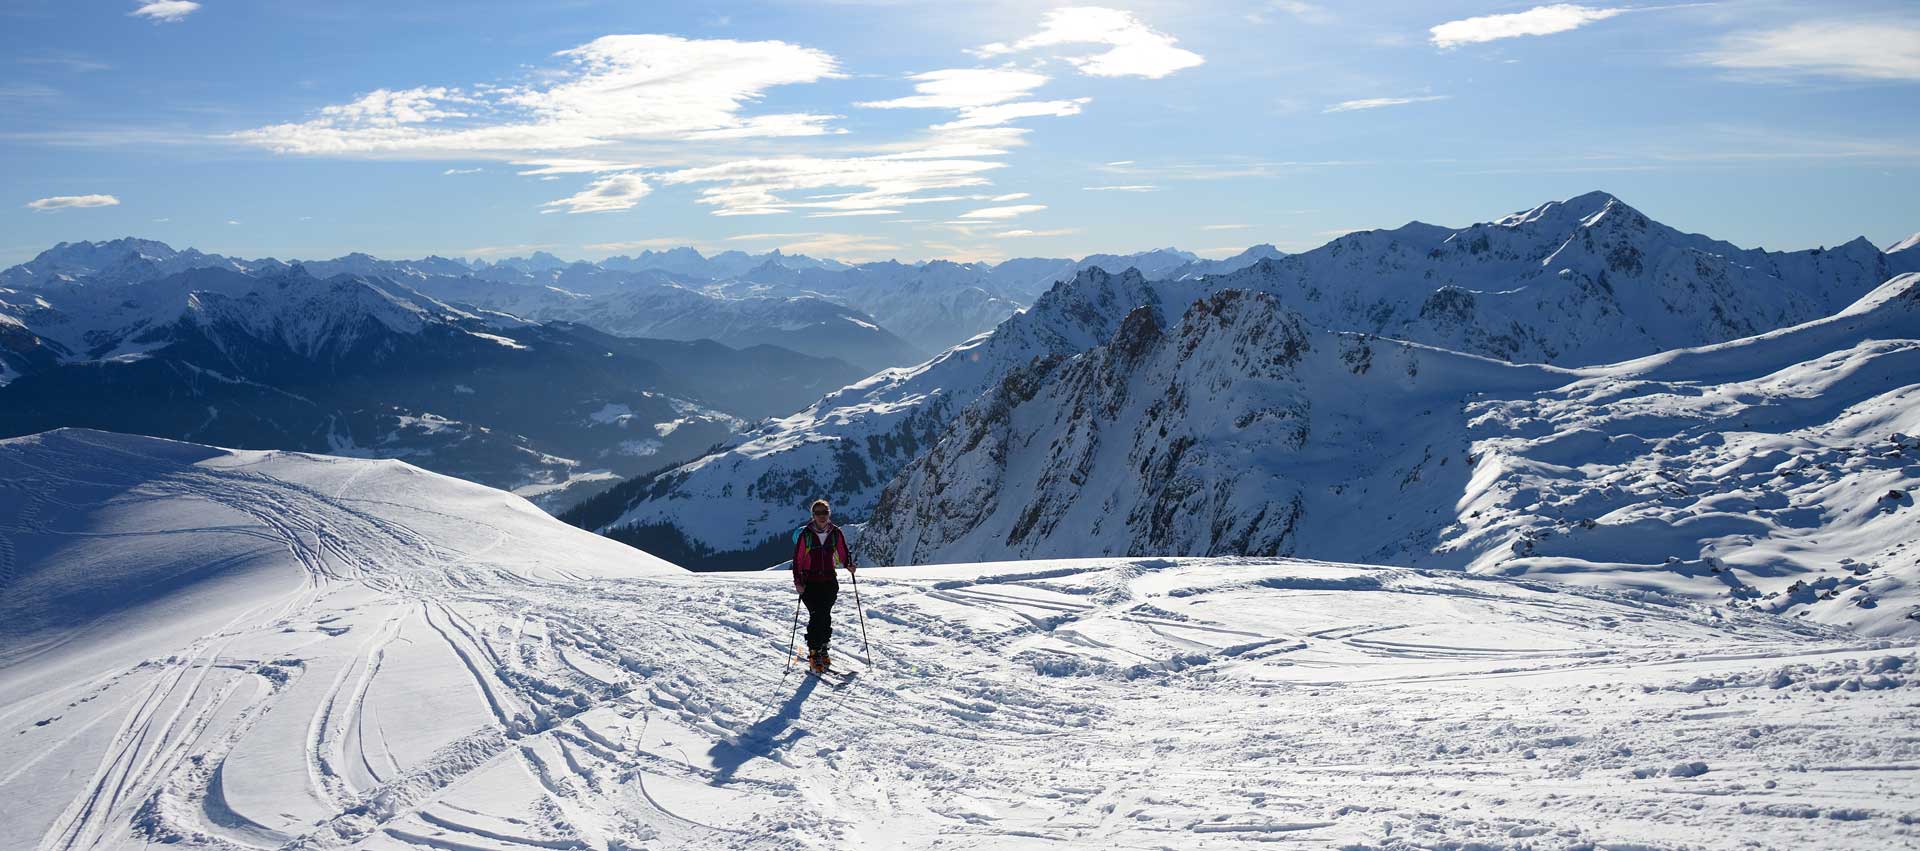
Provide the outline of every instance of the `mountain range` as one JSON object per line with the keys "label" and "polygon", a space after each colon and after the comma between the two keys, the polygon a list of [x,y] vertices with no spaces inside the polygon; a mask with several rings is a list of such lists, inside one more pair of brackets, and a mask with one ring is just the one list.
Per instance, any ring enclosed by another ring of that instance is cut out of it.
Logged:
{"label": "mountain range", "polygon": [[236,447],[280,447],[411,460],[426,467],[501,487],[547,489],[585,475],[600,481],[645,472],[669,460],[695,455],[757,418],[782,413],[861,373],[853,366],[764,345],[736,349],[707,340],[688,342],[617,337],[582,325],[528,322],[509,315],[450,305],[390,280],[343,274],[321,279],[296,266],[256,275],[207,266],[132,284],[63,281],[26,290],[0,290],[0,433],[17,436],[69,425],[199,440]]}
{"label": "mountain range", "polygon": [[[487,262],[432,257],[393,261],[356,253],[325,261],[244,260],[127,237],[114,241],[63,243],[0,275],[0,401],[0,434],[22,434],[57,426],[86,426],[251,447],[277,447],[412,459],[427,467],[522,492],[557,510],[617,481],[699,453],[762,417],[783,415],[876,369],[919,363],[952,340],[969,338],[1023,308],[1050,276],[1098,262],[1138,261],[1156,269],[1191,264],[1198,259],[1176,249],[1078,261],[1033,259],[993,264],[849,264],[780,253],[703,255],[691,248],[569,263],[546,253]],[[853,305],[864,301],[909,331],[913,344]]]}
{"label": "mountain range", "polygon": [[[1589,193],[1461,229],[1412,223],[1397,229],[1350,234],[1312,251],[1272,258],[1227,273],[1152,280],[1138,273],[1081,272],[987,334],[914,368],[889,370],[829,395],[800,413],[771,422],[706,457],[620,485],[565,517],[688,564],[743,568],[783,559],[781,537],[807,499],[826,495],[855,527],[871,522],[858,547],[872,561],[883,563],[1074,551],[1156,555],[1249,551],[1316,555],[1304,542],[1340,538],[1331,510],[1307,515],[1303,490],[1378,475],[1440,475],[1458,500],[1469,469],[1467,443],[1390,448],[1422,434],[1416,411],[1455,409],[1475,393],[1545,392],[1574,380],[1572,369],[1732,340],[1836,314],[1920,260],[1912,249],[1885,253],[1860,240],[1837,248],[1781,253],[1743,249],[1662,226],[1610,195]],[[1451,501],[1429,501],[1407,528],[1346,557],[1409,561],[1434,552],[1439,528],[1460,519],[1438,513]],[[1322,480],[1289,467],[1282,479],[1255,479],[1264,468],[1236,454],[1243,439],[1263,456],[1290,451],[1316,460]],[[1167,351],[1227,349],[1190,362],[1158,353],[1136,390],[1119,366],[1173,337]],[[1244,371],[1265,358],[1287,361],[1289,345],[1314,353],[1312,379]],[[1144,492],[1111,493],[1090,478],[1092,467],[1123,461]],[[1236,484],[1202,483],[1182,470],[1202,459],[1247,477]],[[1204,330],[1251,311],[1250,340],[1227,343]],[[1175,482],[1201,489],[1165,506],[1174,516],[1154,519],[1152,493]],[[1395,377],[1411,388],[1354,400],[1343,389]],[[1419,380],[1416,373],[1431,359],[1442,359],[1465,378]],[[1210,309],[1208,300],[1230,291],[1259,308]],[[981,548],[959,542],[966,529],[1011,512],[975,534]],[[1092,507],[1117,500],[1129,505],[1112,518]],[[1159,399],[1151,417],[1126,405]],[[1209,514],[1186,499],[1233,507]],[[1383,536],[1372,524],[1353,544]],[[1323,530],[1287,529],[1288,517]],[[1387,350],[1423,353],[1391,362]],[[1190,401],[1208,387],[1207,404]]]}

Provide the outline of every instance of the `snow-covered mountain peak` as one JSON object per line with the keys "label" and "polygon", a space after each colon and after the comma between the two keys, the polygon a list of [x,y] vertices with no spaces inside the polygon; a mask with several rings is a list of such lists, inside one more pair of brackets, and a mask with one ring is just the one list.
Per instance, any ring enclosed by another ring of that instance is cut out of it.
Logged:
{"label": "snow-covered mountain peak", "polygon": [[103,241],[62,242],[42,252],[30,261],[0,272],[0,283],[14,287],[35,287],[77,282],[113,285],[140,282],[193,268],[212,267],[244,272],[247,265],[231,258],[205,254],[194,249],[176,250],[162,242],[131,237]]}
{"label": "snow-covered mountain peak", "polygon": [[1560,201],[1549,201],[1528,210],[1513,213],[1490,222],[1493,226],[1517,228],[1529,225],[1541,225],[1551,228],[1565,230],[1577,225],[1591,226],[1609,214],[1625,217],[1631,220],[1635,217],[1645,221],[1645,216],[1609,193],[1595,190]]}
{"label": "snow-covered mountain peak", "polygon": [[1920,246],[1920,231],[1888,247],[1884,252],[1888,254],[1898,254]]}
{"label": "snow-covered mountain peak", "polygon": [[448,326],[482,318],[386,280],[341,274],[327,279],[316,278],[297,265],[287,271],[259,279],[258,286],[239,294],[193,292],[184,315],[217,341],[223,339],[226,329],[241,329],[254,339],[278,341],[303,357],[314,358],[351,352],[368,334],[389,333],[414,336],[431,326]]}

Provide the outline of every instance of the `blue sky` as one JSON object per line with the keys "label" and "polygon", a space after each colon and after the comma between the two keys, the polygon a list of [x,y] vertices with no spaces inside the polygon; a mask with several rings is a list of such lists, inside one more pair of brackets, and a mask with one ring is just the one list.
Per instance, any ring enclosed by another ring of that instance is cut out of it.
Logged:
{"label": "blue sky", "polygon": [[1080,255],[1174,245],[1218,257],[1259,241],[1303,251],[1347,230],[1422,221],[1460,225],[1597,188],[1613,192],[1663,222],[1744,245],[1793,250],[1865,236],[1884,246],[1920,228],[1920,8],[1909,2],[1731,2],[1659,5],[1259,0],[1068,4],[1025,2],[393,2],[284,0],[10,0],[0,11],[0,263],[17,263],[58,241],[138,235],[240,256],[500,256],[537,250],[588,258],[688,243],[706,250],[779,248],[847,259]]}

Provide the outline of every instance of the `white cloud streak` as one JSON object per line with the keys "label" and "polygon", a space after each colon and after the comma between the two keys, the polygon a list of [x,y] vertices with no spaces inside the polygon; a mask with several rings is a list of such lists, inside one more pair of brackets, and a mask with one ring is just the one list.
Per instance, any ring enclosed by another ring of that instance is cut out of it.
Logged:
{"label": "white cloud streak", "polygon": [[845,260],[879,259],[901,250],[901,246],[887,242],[880,238],[866,235],[822,232],[802,232],[798,233],[766,233],[746,234],[728,237],[729,241],[768,244],[784,252],[830,257]]}
{"label": "white cloud streak", "polygon": [[956,121],[934,126],[934,130],[999,126],[1021,118],[1036,117],[1060,117],[1078,114],[1090,98],[1046,101],[1023,100],[1029,93],[1050,80],[1046,75],[1021,70],[972,68],[931,71],[910,76],[917,94],[894,99],[856,103],[859,107],[889,109],[912,108],[954,109],[961,113]]}
{"label": "white cloud streak", "polygon": [[1873,80],[1920,81],[1920,24],[1885,21],[1808,21],[1773,30],[1737,33],[1726,37],[1719,47],[1696,57],[1705,64],[1741,71]]}
{"label": "white cloud streak", "polygon": [[1448,22],[1430,28],[1430,40],[1434,46],[1444,49],[1514,37],[1547,35],[1568,31],[1630,11],[1623,8],[1597,8],[1571,4],[1554,4],[1535,7],[1522,12],[1481,16]]}
{"label": "white cloud streak", "polygon": [[77,209],[116,206],[122,202],[117,197],[109,194],[90,194],[73,196],[56,196],[38,199],[24,205],[36,211],[53,211],[67,209]]}
{"label": "white cloud streak", "polygon": [[981,208],[958,215],[958,219],[979,221],[990,220],[1007,220],[1029,213],[1047,209],[1046,205],[1028,204]]}
{"label": "white cloud streak", "polygon": [[833,132],[827,124],[837,116],[803,113],[743,115],[744,106],[775,86],[811,82],[839,76],[836,60],[825,52],[777,41],[689,40],[671,35],[610,35],[556,55],[570,63],[545,82],[512,87],[476,86],[470,91],[444,87],[374,90],[349,103],[325,107],[309,121],[268,126],[232,134],[235,140],[282,153],[345,156],[444,156],[570,151],[625,141],[705,140],[818,135]]}
{"label": "white cloud streak", "polygon": [[612,212],[630,209],[651,192],[652,188],[640,174],[622,173],[608,176],[594,181],[585,189],[574,195],[546,203],[544,212],[565,212],[571,214]]}
{"label": "white cloud streak", "polygon": [[1344,101],[1323,109],[1323,113],[1335,113],[1364,110],[1410,104],[1440,101],[1450,99],[1449,95],[1435,95],[1431,96],[1369,98]]}
{"label": "white cloud streak", "polygon": [[[852,158],[790,157],[744,160],[666,172],[656,177],[662,185],[710,184],[701,190],[699,203],[715,206],[718,215],[761,215],[807,210],[897,209],[903,205],[970,199],[971,195],[950,195],[951,190],[987,185],[986,172],[1003,167],[1003,163],[971,159],[928,159],[884,155]],[[822,200],[794,201],[782,197],[782,193],[842,188],[863,186],[861,190]],[[924,195],[928,192],[946,192],[950,194]]]}
{"label": "white cloud streak", "polygon": [[1130,12],[1100,7],[1065,7],[1048,11],[1040,32],[1011,44],[997,43],[985,45],[973,52],[982,57],[992,57],[1056,46],[1090,44],[1108,46],[1103,53],[1062,57],[1086,75],[1102,77],[1136,76],[1157,79],[1204,63],[1204,58],[1197,53],[1175,46],[1176,39],[1149,27]]}
{"label": "white cloud streak", "polygon": [[131,16],[144,17],[156,23],[176,23],[185,19],[188,15],[201,8],[201,4],[190,0],[149,0],[142,2],[133,12],[127,13]]}

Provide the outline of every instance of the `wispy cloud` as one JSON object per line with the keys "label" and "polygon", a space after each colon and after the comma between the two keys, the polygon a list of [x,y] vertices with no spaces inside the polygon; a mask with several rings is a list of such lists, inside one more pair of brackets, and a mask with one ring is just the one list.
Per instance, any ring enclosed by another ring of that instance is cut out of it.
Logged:
{"label": "wispy cloud", "polygon": [[964,220],[1002,220],[1011,219],[1029,213],[1047,209],[1046,205],[1028,204],[982,208],[960,214],[957,218]]}
{"label": "wispy cloud", "polygon": [[476,167],[472,168],[449,168],[442,172],[443,176],[461,175],[481,173],[485,171],[483,167]]}
{"label": "wispy cloud", "polygon": [[817,232],[767,233],[746,234],[729,237],[729,241],[757,243],[766,247],[777,248],[783,252],[832,257],[845,260],[881,259],[901,250],[901,246],[877,237],[856,234]]}
{"label": "wispy cloud", "polygon": [[582,247],[588,250],[599,252],[621,252],[652,249],[666,249],[690,245],[695,241],[686,237],[657,237],[643,239],[587,244]]}
{"label": "wispy cloud", "polygon": [[23,57],[16,60],[20,64],[58,67],[74,73],[86,73],[110,70],[114,67],[110,64],[89,58],[83,55],[62,53],[48,53],[42,55]]}
{"label": "wispy cloud", "polygon": [[325,107],[309,121],[266,126],[233,134],[233,139],[283,153],[319,155],[407,155],[432,157],[482,153],[506,154],[576,150],[620,141],[703,140],[816,135],[833,132],[827,124],[837,116],[806,113],[743,115],[743,107],[771,88],[839,76],[835,58],[824,52],[779,41],[690,40],[671,35],[610,35],[556,55],[570,64],[545,74],[542,82],[513,86],[476,85],[469,90],[445,87],[374,90],[349,103]]}
{"label": "wispy cloud", "polygon": [[977,49],[975,53],[983,57],[992,57],[1053,46],[1091,44],[1108,46],[1103,53],[1062,57],[1084,74],[1102,77],[1135,76],[1157,79],[1204,63],[1204,58],[1198,54],[1176,46],[1176,39],[1151,28],[1130,12],[1100,7],[1064,7],[1047,12],[1041,31],[1011,44],[993,43]]}
{"label": "wispy cloud", "polygon": [[571,196],[546,203],[544,212],[565,212],[570,214],[610,212],[630,209],[653,190],[640,174],[622,173],[608,176],[592,182],[584,190]]}
{"label": "wispy cloud", "polygon": [[1855,20],[1851,21],[1807,21],[1772,30],[1737,33],[1726,37],[1718,47],[1697,56],[1705,64],[1738,71],[1875,80],[1920,81],[1920,23]]}
{"label": "wispy cloud", "polygon": [[914,81],[916,94],[888,100],[861,102],[855,106],[884,109],[928,108],[957,110],[961,115],[956,121],[934,126],[935,130],[958,128],[999,126],[1020,118],[1068,116],[1078,114],[1090,98],[1043,101],[1024,100],[1029,93],[1049,81],[1046,75],[1021,70],[972,68],[940,70],[913,75],[907,78]]}
{"label": "wispy cloud", "polygon": [[0,83],[0,101],[15,100],[42,100],[57,97],[60,93],[52,87],[36,83]]}
{"label": "wispy cloud", "polygon": [[1038,230],[1024,229],[1015,229],[994,233],[994,237],[1005,238],[1047,237],[1071,235],[1079,232],[1079,229],[1071,228]]}
{"label": "wispy cloud", "polygon": [[128,15],[144,17],[155,22],[176,23],[185,19],[188,15],[201,8],[201,4],[190,0],[146,0]]}
{"label": "wispy cloud", "polygon": [[1248,14],[1247,19],[1254,24],[1265,23],[1270,19],[1270,13],[1277,12],[1311,24],[1323,24],[1332,22],[1336,18],[1330,11],[1321,6],[1299,0],[1269,0],[1264,7]]}
{"label": "wispy cloud", "polygon": [[[897,209],[905,205],[972,199],[971,194],[953,194],[952,190],[987,185],[985,173],[1003,167],[1004,163],[975,159],[923,158],[885,155],[870,157],[787,157],[744,160],[677,170],[656,175],[659,182],[666,185],[705,184],[697,203],[714,206],[718,215],[763,215],[796,211],[876,209]],[[784,193],[861,186],[862,190],[831,199],[798,201],[785,198]]]}
{"label": "wispy cloud", "polygon": [[545,250],[555,248],[557,244],[547,243],[541,244],[525,244],[482,246],[457,250],[450,253],[459,256],[480,257],[524,255],[536,251]]}
{"label": "wispy cloud", "polygon": [[1451,48],[1466,44],[1479,43],[1514,37],[1547,35],[1568,31],[1630,11],[1623,8],[1599,8],[1570,4],[1554,4],[1535,7],[1522,12],[1473,17],[1444,23],[1430,28],[1430,42],[1438,48]]}
{"label": "wispy cloud", "polygon": [[56,196],[38,199],[27,203],[26,207],[39,211],[51,211],[116,206],[122,202],[117,197],[109,194],[89,194],[72,196]]}
{"label": "wispy cloud", "polygon": [[1322,113],[1336,113],[1372,109],[1409,104],[1439,101],[1449,99],[1449,95],[1434,95],[1430,96],[1396,97],[1367,98],[1344,101],[1325,108]]}

